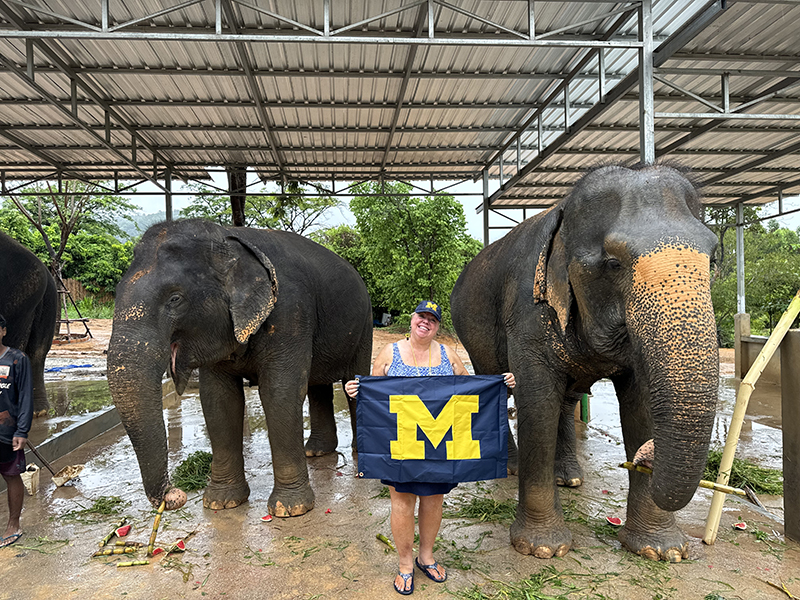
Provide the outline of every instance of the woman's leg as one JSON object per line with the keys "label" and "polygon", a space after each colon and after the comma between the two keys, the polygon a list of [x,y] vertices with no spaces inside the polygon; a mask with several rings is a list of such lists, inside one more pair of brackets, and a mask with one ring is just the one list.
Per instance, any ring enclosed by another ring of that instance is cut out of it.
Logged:
{"label": "woman's leg", "polygon": [[[433,556],[433,547],[441,525],[443,505],[443,494],[420,497],[419,518],[420,541],[419,548],[419,563],[425,565],[431,565],[436,562]],[[445,573],[445,569],[439,564],[438,573],[440,577],[444,577]],[[436,569],[430,569],[432,575],[435,573]]]}
{"label": "woman's leg", "polygon": [[[415,521],[414,514],[417,496],[414,494],[397,492],[393,486],[389,486],[391,502],[391,528],[399,559],[399,571],[403,573],[413,573],[413,547],[415,527]],[[404,589],[404,580],[398,575],[395,580],[395,586],[400,589]],[[410,589],[410,581],[406,587]]]}

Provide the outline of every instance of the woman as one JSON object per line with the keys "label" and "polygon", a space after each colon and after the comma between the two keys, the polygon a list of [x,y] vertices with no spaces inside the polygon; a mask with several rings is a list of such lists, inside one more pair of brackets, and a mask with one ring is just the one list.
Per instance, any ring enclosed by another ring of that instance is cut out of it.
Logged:
{"label": "woman", "polygon": [[[391,507],[391,527],[399,558],[399,569],[394,581],[394,590],[403,595],[409,595],[414,591],[413,570],[414,563],[428,578],[440,583],[447,579],[447,572],[433,557],[433,546],[441,524],[443,496],[454,488],[455,484],[442,483],[396,482],[380,480],[390,489]],[[441,313],[439,305],[431,301],[422,301],[412,313],[409,339],[386,345],[375,358],[372,370],[373,376],[392,376],[469,375],[462,361],[451,347],[434,341],[440,327]],[[419,556],[412,562],[415,521],[414,512],[419,496]],[[345,392],[354,399],[358,392],[358,380],[350,380],[345,385]],[[513,388],[515,384],[513,373],[505,373],[504,379],[507,386]]]}

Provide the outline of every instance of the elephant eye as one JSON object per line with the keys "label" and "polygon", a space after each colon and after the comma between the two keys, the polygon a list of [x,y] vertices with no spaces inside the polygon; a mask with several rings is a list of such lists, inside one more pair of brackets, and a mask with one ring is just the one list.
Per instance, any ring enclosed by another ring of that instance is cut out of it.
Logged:
{"label": "elephant eye", "polygon": [[615,258],[609,258],[606,262],[607,267],[613,270],[617,270],[621,268],[621,264],[619,260]]}
{"label": "elephant eye", "polygon": [[182,298],[181,295],[176,293],[171,296],[169,300],[169,304],[174,306],[181,302]]}

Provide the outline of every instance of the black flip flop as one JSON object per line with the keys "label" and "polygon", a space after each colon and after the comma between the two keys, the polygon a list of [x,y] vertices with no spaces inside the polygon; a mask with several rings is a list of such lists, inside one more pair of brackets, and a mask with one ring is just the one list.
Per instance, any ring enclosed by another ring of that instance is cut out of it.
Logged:
{"label": "black flip flop", "polygon": [[[411,595],[414,590],[414,573],[403,573],[398,571],[398,575],[403,579],[403,588],[402,590],[397,587],[393,580],[393,586],[396,592],[402,595]],[[409,579],[411,580],[411,587],[407,590],[405,589],[408,583]]]}
{"label": "black flip flop", "polygon": [[429,565],[424,565],[420,563],[418,558],[415,558],[415,564],[427,577],[435,582],[440,583],[444,583],[447,579],[447,573],[445,572],[444,576],[440,578],[435,577],[430,573],[429,569],[434,569],[438,574],[438,562],[434,562],[433,564]]}

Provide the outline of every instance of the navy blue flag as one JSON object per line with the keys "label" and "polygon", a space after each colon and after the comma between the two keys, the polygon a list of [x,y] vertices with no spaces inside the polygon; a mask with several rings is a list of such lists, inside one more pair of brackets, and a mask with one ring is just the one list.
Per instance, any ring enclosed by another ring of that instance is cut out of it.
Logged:
{"label": "navy blue flag", "polygon": [[507,391],[502,375],[478,375],[472,376],[383,377],[366,376],[360,378],[357,407],[357,441],[359,476],[401,482],[454,483],[507,477]]}

